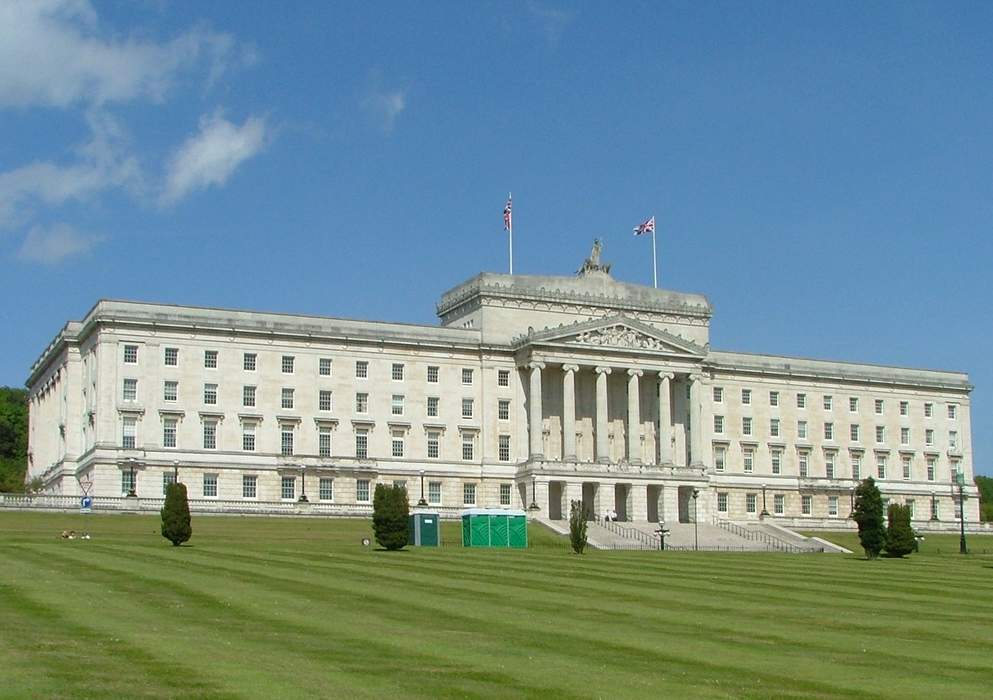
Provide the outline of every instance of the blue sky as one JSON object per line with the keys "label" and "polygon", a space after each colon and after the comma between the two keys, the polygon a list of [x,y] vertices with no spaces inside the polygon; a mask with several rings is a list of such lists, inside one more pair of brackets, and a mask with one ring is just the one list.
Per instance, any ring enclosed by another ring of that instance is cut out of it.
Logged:
{"label": "blue sky", "polygon": [[62,325],[105,297],[430,323],[439,293],[482,270],[506,271],[507,248],[500,215],[507,192],[514,191],[516,273],[572,274],[598,236],[618,279],[651,284],[650,240],[631,236],[631,227],[652,213],[658,217],[661,285],[708,295],[716,309],[710,334],[714,348],[968,371],[973,383],[973,441],[977,473],[993,474],[993,387],[991,290],[993,199],[993,3],[580,3],[539,2],[323,3],[16,0],[0,3],[0,315],[0,384],[22,385],[31,363]]}

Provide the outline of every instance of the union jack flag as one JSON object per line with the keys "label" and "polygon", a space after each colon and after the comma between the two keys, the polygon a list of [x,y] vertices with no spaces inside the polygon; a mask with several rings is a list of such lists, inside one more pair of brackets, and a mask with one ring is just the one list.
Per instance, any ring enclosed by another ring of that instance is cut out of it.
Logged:
{"label": "union jack flag", "polygon": [[512,198],[508,197],[507,202],[503,211],[503,217],[505,230],[512,231]]}
{"label": "union jack flag", "polygon": [[633,229],[636,236],[655,232],[655,217],[653,216],[637,226]]}

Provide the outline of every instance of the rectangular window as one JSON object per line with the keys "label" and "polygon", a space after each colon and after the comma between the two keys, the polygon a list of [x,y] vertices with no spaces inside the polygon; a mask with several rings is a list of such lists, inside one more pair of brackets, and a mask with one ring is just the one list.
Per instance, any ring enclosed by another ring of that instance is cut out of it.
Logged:
{"label": "rectangular window", "polygon": [[770,420],[770,437],[779,437],[781,433],[780,426],[780,419],[774,418]]}
{"label": "rectangular window", "polygon": [[176,448],[177,432],[177,420],[175,419],[167,418],[163,420],[163,440],[162,445],[166,448]]}
{"label": "rectangular window", "polygon": [[463,483],[463,505],[476,505],[476,483]]}
{"label": "rectangular window", "polygon": [[717,506],[718,512],[723,513],[728,513],[728,494],[724,492],[719,492],[717,495]]}
{"label": "rectangular window", "polygon": [[364,379],[368,378],[368,361],[358,360],[355,364],[355,377],[357,378]]}
{"label": "rectangular window", "polygon": [[435,459],[439,458],[439,453],[440,433],[436,431],[431,431],[427,433],[427,457],[431,459]]}
{"label": "rectangular window", "polygon": [[884,411],[884,401],[881,399],[876,399],[874,402],[874,410],[877,415],[882,415]]}
{"label": "rectangular window", "polygon": [[281,359],[281,369],[282,373],[287,374],[294,374],[295,356],[283,355]]}
{"label": "rectangular window", "polygon": [[257,353],[243,353],[243,371],[256,371],[257,365]]}
{"label": "rectangular window", "polygon": [[886,471],[887,461],[886,456],[882,455],[877,455],[877,477],[882,480],[886,478]]}
{"label": "rectangular window", "polygon": [[910,428],[902,427],[900,431],[901,441],[902,445],[910,445]]}
{"label": "rectangular window", "polygon": [[769,398],[770,406],[775,407],[779,406],[779,391],[770,391]]}
{"label": "rectangular window", "polygon": [[439,366],[427,366],[427,383],[439,383]]}
{"label": "rectangular window", "polygon": [[933,403],[927,401],[924,405],[924,418],[933,418]]}
{"label": "rectangular window", "polygon": [[162,475],[162,494],[163,496],[167,495],[168,486],[176,482],[175,474],[172,472],[164,472]]}
{"label": "rectangular window", "polygon": [[742,434],[746,436],[752,436],[752,417],[742,417]]}
{"label": "rectangular window", "polygon": [[825,440],[834,440],[833,423],[825,423],[823,432]]}
{"label": "rectangular window", "polygon": [[860,453],[851,453],[850,457],[852,470],[852,477],[855,481],[861,479],[861,457]]}
{"label": "rectangular window", "polygon": [[[509,387],[509,378],[510,374],[509,370],[498,370],[498,386],[503,387]],[[509,499],[508,502],[509,505]]]}
{"label": "rectangular window", "polygon": [[464,434],[462,437],[462,459],[466,461],[472,461],[474,457],[474,437],[470,434]]}
{"label": "rectangular window", "polygon": [[462,401],[462,413],[461,411],[462,418],[473,418],[473,399],[465,398]]}
{"label": "rectangular window", "polygon": [[163,400],[165,401],[174,402],[178,400],[178,381],[164,381]]}
{"label": "rectangular window", "polygon": [[256,407],[256,386],[243,386],[243,406],[248,407]]}
{"label": "rectangular window", "polygon": [[939,520],[939,504],[936,499],[932,498],[931,503],[930,510],[931,514],[930,516],[932,520]]}
{"label": "rectangular window", "polygon": [[823,409],[829,411],[833,409],[833,397],[830,395],[823,395]]}
{"label": "rectangular window", "polygon": [[509,420],[510,416],[510,400],[501,399],[498,403],[498,420]]}
{"label": "rectangular window", "polygon": [[178,348],[172,347],[166,347],[164,350],[164,362],[165,366],[178,366]]}
{"label": "rectangular window", "polygon": [[427,417],[438,417],[439,413],[439,397],[427,397]]}
{"label": "rectangular window", "polygon": [[839,500],[837,496],[829,496],[828,501],[828,514],[830,517],[834,517],[838,516],[838,506]]}
{"label": "rectangular window", "polygon": [[295,477],[289,476],[283,476],[281,479],[281,498],[284,500],[291,500],[295,498]]}
{"label": "rectangular window", "polygon": [[713,389],[713,399],[714,403],[723,403],[723,388],[714,386]]}
{"label": "rectangular window", "polygon": [[809,469],[809,456],[807,452],[800,452],[798,456],[799,476],[802,478],[807,478]]}
{"label": "rectangular window", "polygon": [[783,515],[785,512],[785,496],[782,494],[777,494],[773,496],[774,508],[774,514],[779,515]]}
{"label": "rectangular window", "polygon": [[404,377],[404,364],[400,363],[393,363],[391,369],[391,377],[393,381],[403,381]]}
{"label": "rectangular window", "polygon": [[358,479],[356,482],[356,501],[365,503],[370,501],[370,480],[366,479]]}
{"label": "rectangular window", "polygon": [[290,456],[294,454],[294,431],[292,427],[283,425],[280,430],[280,434],[281,438],[280,442],[281,448],[281,455],[286,456]]}
{"label": "rectangular window", "polygon": [[432,505],[440,505],[442,501],[442,483],[438,481],[430,481],[428,484],[428,502]]}
{"label": "rectangular window", "polygon": [[210,450],[216,449],[217,445],[216,441],[217,437],[217,421],[211,420],[203,421],[203,449]]}
{"label": "rectangular window", "polygon": [[715,459],[715,471],[722,472],[725,470],[726,460],[726,448],[722,447],[716,447],[714,451]]}
{"label": "rectangular window", "polygon": [[914,499],[908,499],[904,502],[909,511],[910,518],[914,520],[916,516],[915,513],[915,503]]}
{"label": "rectangular window", "polygon": [[720,415],[716,415],[713,417],[714,421],[714,434],[724,434],[724,416]]}
{"label": "rectangular window", "polygon": [[462,368],[461,373],[462,385],[471,385],[473,382],[473,370],[468,368]]}
{"label": "rectangular window", "polygon": [[802,409],[806,407],[806,393],[798,393],[796,397],[796,404],[797,408]]}
{"label": "rectangular window", "polygon": [[326,412],[332,411],[332,390],[319,390],[319,411]]}
{"label": "rectangular window", "polygon": [[860,442],[860,426],[857,424],[850,424],[850,442]]}
{"label": "rectangular window", "polygon": [[368,429],[358,429],[355,433],[355,449],[356,457],[360,459],[364,459],[368,458]]}
{"label": "rectangular window", "polygon": [[500,483],[500,506],[510,506],[511,504],[512,485],[509,483]]}
{"label": "rectangular window", "polygon": [[123,361],[127,364],[137,364],[138,354],[138,345],[124,345],[124,352]]}
{"label": "rectangular window", "polygon": [[319,375],[328,377],[332,376],[332,358],[319,358]]}
{"label": "rectangular window", "polygon": [[957,431],[951,430],[948,434],[948,443],[949,449],[957,449],[958,445]]}
{"label": "rectangular window", "polygon": [[807,439],[807,421],[798,421],[797,428],[797,435],[798,439]]}
{"label": "rectangular window", "polygon": [[319,456],[322,457],[330,457],[332,454],[332,449],[331,430],[330,426],[323,425],[318,428],[318,438]]}
{"label": "rectangular window", "polygon": [[510,445],[510,435],[499,435],[498,440],[498,457],[500,461],[506,462],[510,461],[510,454],[511,450]]}
{"label": "rectangular window", "polygon": [[368,393],[364,393],[360,392],[355,394],[355,413],[364,414],[368,412]]}
{"label": "rectangular window", "polygon": [[400,458],[404,457],[404,432],[400,430],[394,430],[391,434],[391,453],[394,458]]}
{"label": "rectangular window", "polygon": [[744,405],[751,405],[751,396],[752,394],[751,389],[741,389],[741,403]]}
{"label": "rectangular window", "polygon": [[825,453],[825,474],[826,478],[831,479],[835,479],[835,457],[834,453]]}
{"label": "rectangular window", "polygon": [[925,429],[925,444],[928,446],[934,446],[934,429]]}
{"label": "rectangular window", "polygon": [[753,473],[754,451],[751,449],[745,449],[743,455],[743,465],[745,473]]}
{"label": "rectangular window", "polygon": [[782,465],[782,454],[781,450],[773,450],[771,456],[771,462],[772,474],[777,475],[781,473]]}
{"label": "rectangular window", "polygon": [[242,450],[248,452],[255,452],[256,432],[256,427],[254,423],[247,423],[242,425]]}
{"label": "rectangular window", "polygon": [[217,497],[217,484],[218,474],[203,474],[202,481],[202,489],[203,497],[208,498],[212,498]]}
{"label": "rectangular window", "polygon": [[875,439],[876,443],[881,444],[885,442],[885,430],[884,426],[875,426]]}
{"label": "rectangular window", "polygon": [[396,416],[400,416],[404,415],[404,395],[394,394],[391,399],[391,415]]}
{"label": "rectangular window", "polygon": [[858,413],[858,405],[859,401],[857,397],[849,397],[849,411],[852,413]]}
{"label": "rectangular window", "polygon": [[802,515],[811,515],[812,509],[812,497],[809,495],[801,495],[801,511]]}
{"label": "rectangular window", "polygon": [[902,456],[902,476],[904,480],[911,480],[911,458],[908,456]]}
{"label": "rectangular window", "polygon": [[319,481],[319,500],[324,501],[334,501],[334,479],[330,477],[322,477]]}
{"label": "rectangular window", "polygon": [[243,481],[243,498],[249,499],[253,499],[257,497],[257,476],[253,475],[243,475],[242,479]]}
{"label": "rectangular window", "polygon": [[949,404],[947,408],[948,414],[948,419],[957,419],[957,404]]}
{"label": "rectangular window", "polygon": [[135,449],[136,445],[136,419],[132,417],[124,417],[122,427],[122,447],[125,449]]}
{"label": "rectangular window", "polygon": [[125,378],[123,381],[123,390],[122,397],[124,401],[136,401],[137,397],[137,379],[133,378]]}
{"label": "rectangular window", "polygon": [[205,405],[217,405],[218,389],[218,385],[208,383],[204,385],[203,401]]}
{"label": "rectangular window", "polygon": [[750,514],[756,513],[757,509],[757,497],[755,493],[746,494],[746,512]]}
{"label": "rectangular window", "polygon": [[204,350],[204,367],[211,369],[216,369],[218,360],[218,350]]}
{"label": "rectangular window", "polygon": [[930,456],[927,460],[927,480],[931,482],[935,481],[936,477],[936,459]]}
{"label": "rectangular window", "polygon": [[899,416],[909,416],[909,401],[899,401]]}
{"label": "rectangular window", "polygon": [[286,409],[293,409],[295,404],[294,395],[295,392],[293,388],[284,388],[281,389],[281,408]]}

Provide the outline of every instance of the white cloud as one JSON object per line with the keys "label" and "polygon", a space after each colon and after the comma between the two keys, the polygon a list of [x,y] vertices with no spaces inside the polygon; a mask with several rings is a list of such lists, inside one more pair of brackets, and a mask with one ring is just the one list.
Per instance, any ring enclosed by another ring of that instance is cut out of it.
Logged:
{"label": "white cloud", "polygon": [[160,204],[167,205],[175,202],[193,191],[224,184],[238,166],[261,151],[265,147],[267,138],[267,125],[265,119],[260,117],[249,117],[240,127],[217,114],[201,118],[199,132],[186,140],[173,155],[167,167],[165,187],[160,199]]}
{"label": "white cloud", "polygon": [[371,78],[371,85],[362,101],[362,107],[376,119],[386,134],[391,133],[398,117],[406,109],[406,92],[402,89],[384,89],[379,86],[380,76],[378,71],[373,71]]}
{"label": "white cloud", "polygon": [[230,35],[194,28],[164,43],[129,37],[111,36],[101,31],[96,13],[88,0],[6,0],[0,3],[0,106],[24,107],[34,105],[65,107],[81,102],[94,104],[143,98],[161,101],[180,71],[208,63],[208,84],[217,79],[233,59],[234,41]]}
{"label": "white cloud", "polygon": [[71,257],[87,253],[97,244],[103,240],[102,236],[85,234],[66,224],[59,223],[49,227],[35,226],[30,230],[18,252],[18,256],[21,260],[50,265],[56,265]]}

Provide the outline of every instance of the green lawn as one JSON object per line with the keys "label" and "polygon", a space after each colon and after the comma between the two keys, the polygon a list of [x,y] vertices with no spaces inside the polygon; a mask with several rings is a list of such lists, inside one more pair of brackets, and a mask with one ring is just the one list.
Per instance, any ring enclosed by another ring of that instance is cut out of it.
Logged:
{"label": "green lawn", "polygon": [[[458,546],[390,553],[362,548],[360,539],[371,534],[367,521],[198,517],[190,544],[176,549],[159,535],[157,517],[118,515],[63,515],[1,512],[0,523],[0,697],[402,698],[406,697],[663,698],[991,697],[993,690],[993,556],[926,553],[901,560],[864,561],[856,556],[666,552],[594,552],[577,558],[559,537],[532,526],[533,547],[526,551],[464,550]],[[65,527],[91,531],[91,541],[63,541],[57,536]],[[443,531],[450,544],[459,540],[457,523]]]}

